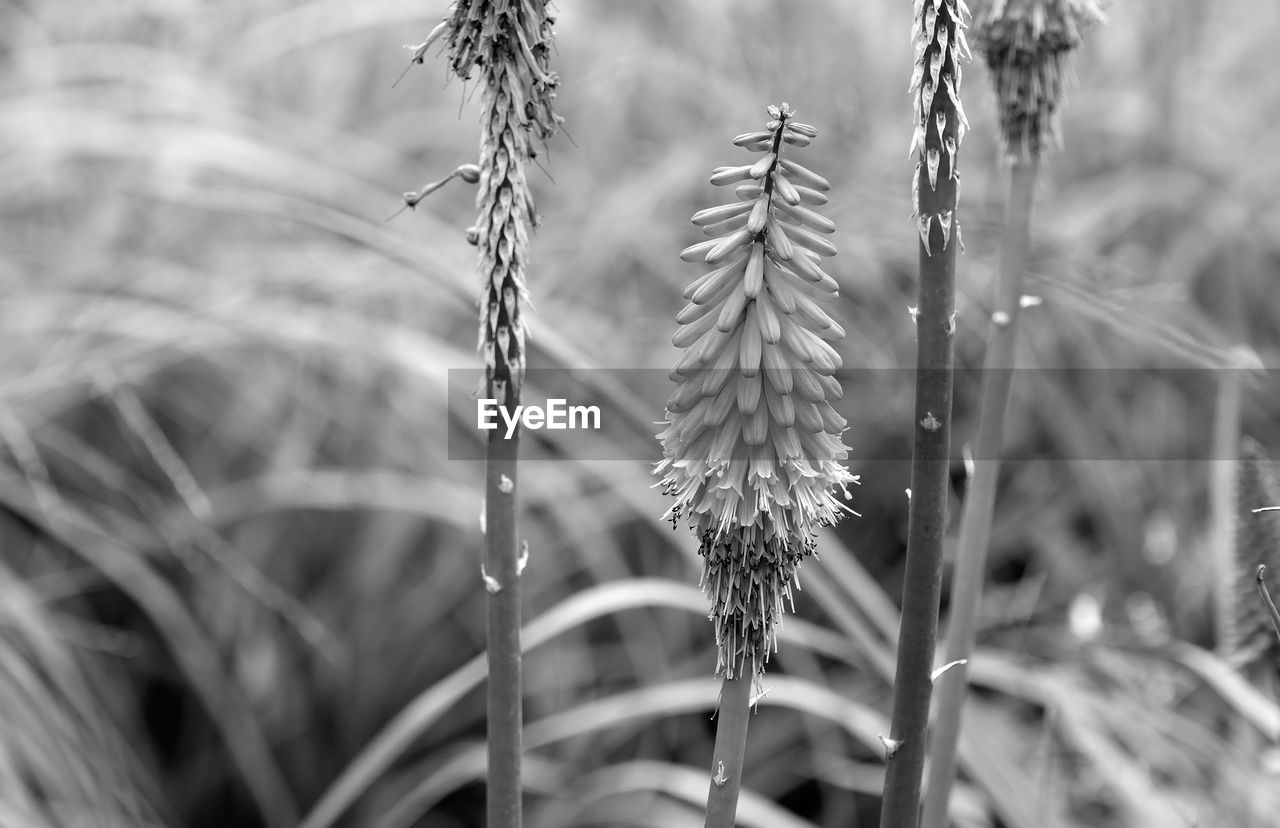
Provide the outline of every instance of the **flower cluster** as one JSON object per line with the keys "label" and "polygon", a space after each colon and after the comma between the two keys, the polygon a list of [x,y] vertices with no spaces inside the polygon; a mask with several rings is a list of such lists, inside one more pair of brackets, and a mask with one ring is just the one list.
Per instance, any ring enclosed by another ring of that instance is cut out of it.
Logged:
{"label": "flower cluster", "polygon": [[1097,0],[975,0],[974,38],[992,73],[1000,114],[1000,129],[1006,153],[1013,158],[1029,160],[1061,146],[1059,115],[1068,88],[1075,81],[1071,55],[1082,43],[1082,31],[1086,26],[1103,23],[1105,18]]}
{"label": "flower cluster", "polygon": [[971,59],[965,35],[964,16],[968,14],[963,0],[916,0],[913,33],[915,60],[909,91],[913,98],[914,126],[908,155],[919,155],[912,181],[913,214],[925,253],[932,257],[931,227],[937,220],[943,237],[942,250],[947,250],[954,232],[959,243],[959,222],[954,220],[959,197],[959,174],[956,166],[957,154],[969,125],[959,94],[962,76],[961,61]]}
{"label": "flower cluster", "polygon": [[703,261],[713,268],[688,286],[673,343],[685,351],[670,375],[677,385],[666,406],[666,428],[659,434],[665,458],[655,467],[665,491],[677,500],[665,516],[675,524],[684,518],[700,539],[704,564],[703,587],[711,599],[718,651],[717,672],[733,678],[749,669],[758,676],[776,643],[775,632],[802,560],[813,553],[815,527],[835,522],[848,508],[834,496],[855,480],[840,462],[848,455],[840,436],[848,423],[830,405],[843,394],[835,374],[842,360],[829,343],[845,334],[822,306],[839,292],[837,283],[819,264],[837,250],[824,236],[834,233],[836,225],[810,208],[827,203],[828,181],[782,154],[784,148],[808,146],[817,130],[797,121],[786,103],[768,108],[767,130],[739,135],[733,143],[762,156],[752,164],[716,168],[710,179],[714,185],[736,185],[736,201],[697,212],[692,219],[710,238],[682,251],[684,261]]}
{"label": "flower cluster", "polygon": [[483,72],[482,130],[477,225],[468,231],[468,238],[479,247],[483,285],[480,301],[480,349],[484,358],[488,396],[513,403],[518,400],[525,367],[523,306],[528,302],[525,280],[529,228],[535,223],[535,213],[524,170],[527,161],[536,156],[535,141],[545,141],[558,129],[562,120],[552,108],[559,79],[548,70],[553,34],[545,0],[456,0],[445,25],[452,71],[465,80],[477,66]]}

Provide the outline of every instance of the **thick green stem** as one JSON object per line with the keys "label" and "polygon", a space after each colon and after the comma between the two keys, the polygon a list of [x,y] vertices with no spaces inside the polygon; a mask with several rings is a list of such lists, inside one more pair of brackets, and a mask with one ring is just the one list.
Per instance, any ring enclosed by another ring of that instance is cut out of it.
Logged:
{"label": "thick green stem", "polygon": [[[546,141],[561,123],[552,106],[558,81],[547,65],[553,38],[545,0],[456,0],[446,24],[452,72],[465,81],[478,68],[483,88],[476,221],[467,236],[477,246],[481,289],[479,318],[487,397],[511,411],[519,405],[526,363],[524,311],[529,238],[536,220],[524,168],[536,156],[535,139]],[[518,433],[509,440],[494,430],[487,441],[485,547],[485,586],[489,593],[487,613],[488,718],[487,825],[491,828],[518,828],[521,824],[521,783],[522,695],[520,637],[521,611],[519,581],[522,566],[517,544],[516,474]]]}
{"label": "thick green stem", "polygon": [[[1002,440],[1015,360],[1016,331],[1029,238],[1030,220],[1039,159],[1026,161],[1015,160],[1012,166],[1001,262],[982,381],[978,434],[975,442],[973,471],[962,514],[956,562],[952,584],[945,661],[950,663],[969,659],[974,646],[976,622],[981,599],[995,503]],[[957,745],[967,687],[968,663],[954,666],[940,677],[939,700],[934,713],[930,771],[923,814],[923,828],[946,828],[947,806],[956,768]]]}
{"label": "thick green stem", "polygon": [[521,617],[519,562],[517,543],[516,480],[518,431],[508,440],[497,430],[490,433],[487,449],[486,477],[485,564],[489,589],[487,621],[488,697],[488,724],[487,827],[492,828],[519,828],[521,820],[522,688],[520,634]]}
{"label": "thick green stem", "polygon": [[750,665],[744,661],[733,679],[724,678],[718,710],[717,727],[706,812],[705,828],[733,828],[740,791],[750,713],[751,692],[755,678]]}

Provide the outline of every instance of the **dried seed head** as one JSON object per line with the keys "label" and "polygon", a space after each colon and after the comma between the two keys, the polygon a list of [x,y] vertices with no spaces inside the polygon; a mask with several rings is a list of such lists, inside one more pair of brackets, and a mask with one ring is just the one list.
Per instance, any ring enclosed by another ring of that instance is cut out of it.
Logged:
{"label": "dried seed head", "polygon": [[549,140],[563,122],[553,109],[558,78],[547,68],[554,34],[544,0],[455,0],[446,24],[450,66],[454,73],[466,80],[477,67],[482,73],[481,157],[478,164],[463,165],[454,172],[465,181],[479,184],[477,195],[478,222],[467,230],[467,240],[479,248],[482,289],[479,302],[481,351],[485,358],[486,380],[492,393],[498,387],[510,390],[512,401],[518,400],[523,377],[525,325],[521,316],[527,297],[525,281],[529,231],[537,222],[525,174],[526,163],[538,155],[533,142]]}
{"label": "dried seed head", "polygon": [[816,173],[780,155],[789,135],[811,140],[818,134],[811,125],[795,123],[789,105],[770,107],[768,133],[744,133],[734,142],[751,150],[763,141],[767,153],[754,165],[719,168],[711,182],[721,185],[750,181],[736,188],[734,202],[695,213],[694,223],[717,232],[717,237],[686,249],[681,258],[719,265],[688,286],[673,343],[686,350],[671,374],[677,385],[667,403],[666,428],[659,436],[665,457],[655,468],[665,491],[677,500],[665,517],[688,523],[699,538],[704,565],[703,586],[711,601],[719,653],[717,670],[735,678],[741,670],[762,673],[801,561],[813,553],[815,527],[832,523],[849,510],[835,495],[855,481],[841,463],[848,454],[840,436],[847,424],[831,407],[842,391],[833,374],[842,360],[829,343],[845,334],[822,305],[837,292],[837,282],[817,264],[836,250],[823,236],[835,231],[835,224],[802,204],[822,205],[828,182]]}
{"label": "dried seed head", "polygon": [[975,0],[973,36],[992,73],[1000,114],[1000,131],[1008,157],[1029,160],[1061,147],[1060,112],[1070,86],[1074,81],[1073,53],[1083,42],[1082,32],[1090,26],[1105,22],[1102,4],[1096,0]]}

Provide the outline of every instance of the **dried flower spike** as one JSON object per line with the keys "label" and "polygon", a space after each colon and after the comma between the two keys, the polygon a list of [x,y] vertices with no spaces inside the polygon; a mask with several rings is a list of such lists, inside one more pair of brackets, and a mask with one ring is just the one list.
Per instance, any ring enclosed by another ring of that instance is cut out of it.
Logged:
{"label": "dried flower spike", "polygon": [[[465,81],[478,66],[484,73],[481,133],[482,158],[477,172],[465,166],[456,172],[467,180],[478,172],[477,205],[480,217],[473,233],[468,229],[468,240],[479,247],[483,288],[480,300],[480,351],[486,355],[486,385],[503,380],[513,402],[519,398],[523,378],[526,327],[521,314],[527,301],[525,278],[529,229],[537,222],[525,173],[526,162],[536,157],[535,141],[547,141],[559,128],[563,120],[553,108],[559,78],[547,68],[554,31],[543,0],[455,0],[447,25],[446,36],[451,70]],[[497,347],[500,331],[505,332],[503,347]]]}
{"label": "dried flower spike", "polygon": [[667,428],[659,434],[665,457],[656,467],[664,491],[677,499],[665,517],[675,524],[684,518],[700,539],[704,564],[703,587],[711,599],[719,655],[716,670],[729,678],[762,674],[801,561],[813,553],[815,527],[833,523],[849,510],[834,494],[856,480],[840,462],[848,456],[841,435],[847,423],[830,404],[842,394],[834,374],[842,360],[828,342],[845,334],[822,305],[837,292],[837,283],[819,264],[837,251],[823,236],[834,233],[835,224],[802,204],[822,205],[828,181],[782,154],[785,147],[805,145],[818,134],[812,126],[796,122],[786,103],[768,108],[768,131],[740,134],[734,143],[763,156],[752,165],[717,168],[710,180],[718,185],[748,182],[736,188],[737,201],[697,212],[692,221],[716,237],[687,248],[681,255],[687,262],[701,259],[715,267],[688,286],[673,343],[686,350],[671,374],[676,385],[666,407]]}
{"label": "dried flower spike", "polygon": [[[914,119],[909,151],[917,160],[912,182],[912,206],[923,251],[930,257],[948,247],[953,230],[952,221],[958,200],[959,182],[957,155],[969,123],[960,102],[961,65],[968,52],[964,21],[964,4],[953,0],[916,0],[914,29],[916,61],[909,88],[913,101]],[[941,245],[931,240],[932,226],[936,222],[943,237]],[[946,94],[937,94],[940,87]]]}
{"label": "dried flower spike", "polygon": [[1074,81],[1073,53],[1082,43],[1082,30],[1106,22],[1099,0],[978,0],[974,4],[973,36],[992,73],[1000,115],[1000,130],[1006,153],[1012,157],[1029,160],[1061,147],[1060,114],[1068,89]]}

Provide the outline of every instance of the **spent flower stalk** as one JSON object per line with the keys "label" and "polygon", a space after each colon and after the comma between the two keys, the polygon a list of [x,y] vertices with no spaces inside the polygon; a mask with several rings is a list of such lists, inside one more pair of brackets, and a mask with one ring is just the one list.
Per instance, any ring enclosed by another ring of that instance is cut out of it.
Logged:
{"label": "spent flower stalk", "polygon": [[1025,266],[1029,247],[1031,215],[1042,156],[1061,145],[1059,117],[1072,71],[1072,52],[1081,44],[1081,31],[1088,23],[1101,21],[1101,13],[1091,0],[980,0],[974,4],[973,38],[991,73],[1000,112],[1000,136],[1011,169],[1000,267],[990,322],[980,397],[979,425],[974,447],[975,456],[961,519],[951,597],[945,659],[958,665],[940,684],[932,737],[930,774],[923,814],[924,828],[946,828],[950,788],[955,777],[957,748],[967,687],[968,663],[973,647],[994,511],[1002,441],[1010,397]]}
{"label": "spent flower stalk", "polygon": [[[548,69],[553,40],[552,22],[545,0],[455,0],[448,14],[421,45],[414,46],[410,65],[421,63],[428,48],[438,40],[446,44],[450,70],[465,81],[478,72],[481,91],[479,166],[465,165],[446,179],[404,196],[408,207],[455,175],[477,184],[477,222],[467,230],[467,241],[477,246],[480,278],[479,345],[485,372],[480,394],[511,410],[519,404],[526,365],[526,284],[530,233],[536,225],[536,214],[526,174],[527,163],[536,157],[536,143],[546,142],[562,124],[554,108],[558,78]],[[486,452],[484,528],[485,546],[481,575],[487,593],[488,726],[487,825],[516,828],[522,823],[521,795],[522,711],[520,574],[523,568],[517,533],[517,479],[518,429],[510,436],[496,429],[489,434]]]}
{"label": "spent flower stalk", "polygon": [[909,90],[915,104],[910,152],[918,157],[912,181],[912,198],[919,241],[920,293],[914,316],[917,338],[916,404],[913,419],[913,449],[907,551],[890,735],[885,741],[887,764],[880,820],[882,828],[912,828],[917,825],[938,619],[943,535],[946,526],[949,478],[956,254],[961,245],[957,206],[959,190],[957,155],[969,124],[960,99],[962,61],[969,58],[962,0],[916,0],[913,27],[915,58]]}

